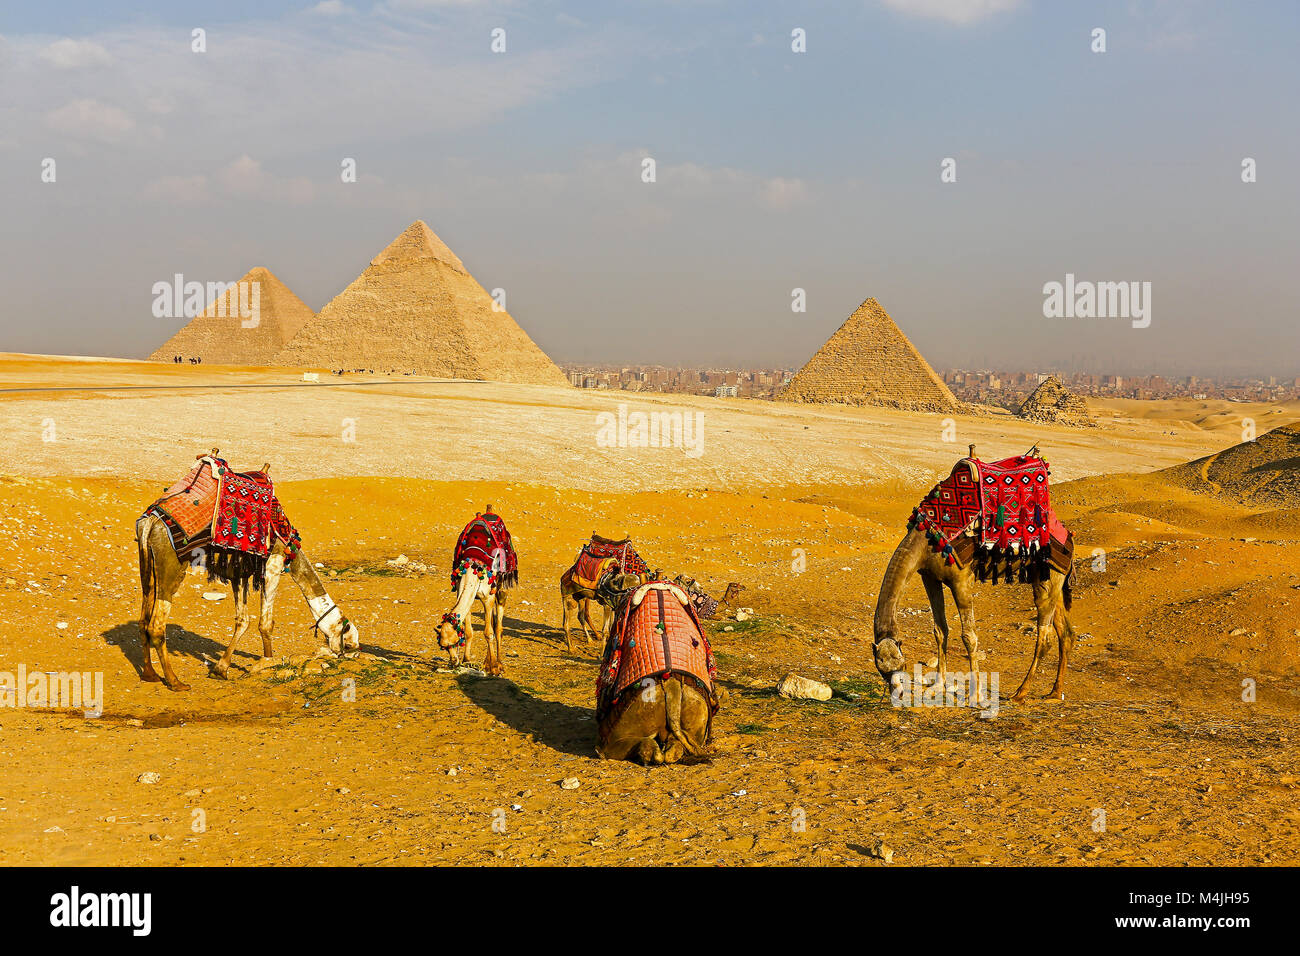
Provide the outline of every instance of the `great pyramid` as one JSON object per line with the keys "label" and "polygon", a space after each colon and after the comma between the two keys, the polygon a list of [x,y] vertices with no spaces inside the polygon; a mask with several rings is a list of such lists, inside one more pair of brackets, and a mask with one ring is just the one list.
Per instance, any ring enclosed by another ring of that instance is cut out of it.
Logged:
{"label": "great pyramid", "polygon": [[568,385],[566,378],[505,310],[494,310],[494,301],[468,272],[462,262],[422,221],[417,220],[373,259],[363,273],[329,303],[284,348],[275,361],[281,365],[346,369],[363,368],[386,372],[411,372],[440,377],[540,384]]}
{"label": "great pyramid", "polygon": [[[170,362],[177,356],[202,359],[205,364],[270,365],[285,345],[313,316],[312,310],[265,267],[255,267],[208,305],[204,312],[193,319],[150,355],[150,360]],[[258,308],[257,325],[245,328],[247,320],[241,317],[241,305],[247,310],[255,300]],[[256,300],[253,297],[252,283],[256,283]],[[239,284],[249,284],[241,294]]]}
{"label": "great pyramid", "polygon": [[960,403],[874,298],[869,298],[857,309],[793,378],[780,397],[784,400],[809,403],[832,402],[859,405],[870,404],[925,411],[956,411]]}
{"label": "great pyramid", "polygon": [[1029,420],[1043,422],[1053,422],[1070,425],[1086,426],[1094,424],[1086,400],[1071,392],[1057,376],[1052,375],[1043,380],[1022,405],[1018,413],[1019,417]]}

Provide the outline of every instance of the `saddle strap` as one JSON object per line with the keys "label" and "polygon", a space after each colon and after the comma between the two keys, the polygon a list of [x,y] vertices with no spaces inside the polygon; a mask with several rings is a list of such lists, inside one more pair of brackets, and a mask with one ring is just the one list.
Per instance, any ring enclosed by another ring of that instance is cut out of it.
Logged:
{"label": "saddle strap", "polygon": [[664,591],[656,588],[657,602],[657,607],[659,622],[658,626],[664,652],[665,668],[667,672],[672,672],[672,657],[670,643],[667,631],[664,601]]}

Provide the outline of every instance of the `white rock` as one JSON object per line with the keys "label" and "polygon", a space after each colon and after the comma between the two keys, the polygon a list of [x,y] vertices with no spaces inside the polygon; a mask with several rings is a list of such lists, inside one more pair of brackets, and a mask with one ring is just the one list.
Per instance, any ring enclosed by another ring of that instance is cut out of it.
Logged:
{"label": "white rock", "polygon": [[203,599],[210,601],[218,601],[223,600],[226,596],[225,592],[219,591],[205,591],[202,595]]}
{"label": "white rock", "polygon": [[151,785],[159,783],[161,779],[161,775],[157,772],[149,771],[140,774],[137,779],[138,783]]}
{"label": "white rock", "polygon": [[560,785],[563,790],[574,790],[580,788],[580,782],[578,778],[574,777],[570,777],[563,780]]}
{"label": "white rock", "polygon": [[776,689],[781,696],[793,699],[813,699],[823,701],[830,700],[833,695],[832,689],[826,684],[790,673],[780,680]]}

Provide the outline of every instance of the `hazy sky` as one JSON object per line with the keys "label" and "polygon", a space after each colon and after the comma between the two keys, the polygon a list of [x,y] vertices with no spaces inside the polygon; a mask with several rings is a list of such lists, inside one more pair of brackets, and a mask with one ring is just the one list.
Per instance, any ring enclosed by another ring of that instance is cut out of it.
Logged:
{"label": "hazy sky", "polygon": [[[753,2],[481,3],[474,0],[131,2],[5,3],[0,22],[0,350],[145,356],[183,323],[152,317],[152,285],[177,273],[198,281],[232,280],[263,264],[318,310],[413,220],[423,217],[487,288],[504,287],[510,311],[555,360],[801,365],[866,296],[876,296],[934,365],[1300,375],[1300,133],[1296,119],[1300,3],[1058,2],[1043,0],[872,0],[802,4]],[[1080,280],[1151,282],[1151,326],[1136,330],[1126,318],[1043,318],[1043,286],[1070,273]],[[806,289],[807,313],[791,312],[791,289]],[[359,182],[341,182],[343,159],[356,159]],[[940,182],[941,162],[956,159],[956,183]],[[642,158],[656,160],[656,183],[642,182]],[[1256,160],[1257,183],[1241,182],[1245,157]],[[206,52],[191,51],[193,29],[206,30]],[[493,29],[505,29],[505,53],[491,51]],[[806,31],[806,53],[791,51],[794,29]],[[56,182],[41,182],[45,158],[55,159]],[[1106,29],[1106,53],[1091,51],[1097,27]]]}

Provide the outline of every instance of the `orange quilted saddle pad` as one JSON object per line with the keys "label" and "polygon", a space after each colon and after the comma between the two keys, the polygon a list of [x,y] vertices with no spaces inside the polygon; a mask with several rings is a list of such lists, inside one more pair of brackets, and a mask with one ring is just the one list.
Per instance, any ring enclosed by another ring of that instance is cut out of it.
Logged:
{"label": "orange quilted saddle pad", "polygon": [[711,688],[713,678],[708,644],[692,614],[687,610],[679,596],[683,592],[671,586],[650,584],[638,589],[626,603],[621,618],[617,623],[620,655],[617,676],[608,692],[615,696],[645,677],[666,675],[673,672],[689,674]]}

